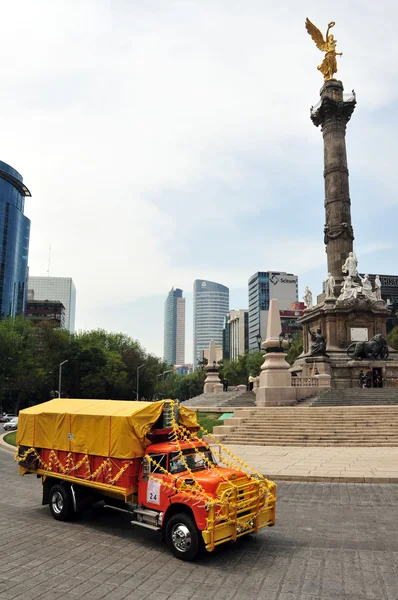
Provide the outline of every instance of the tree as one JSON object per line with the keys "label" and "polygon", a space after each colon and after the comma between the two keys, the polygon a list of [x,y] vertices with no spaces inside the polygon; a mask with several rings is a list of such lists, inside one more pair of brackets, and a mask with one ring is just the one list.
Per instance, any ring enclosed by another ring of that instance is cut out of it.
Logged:
{"label": "tree", "polygon": [[396,326],[395,326],[389,334],[388,337],[388,344],[393,348],[398,351],[398,325]]}
{"label": "tree", "polygon": [[293,364],[297,358],[303,351],[303,335],[302,331],[294,334],[292,343],[288,351],[286,360],[289,364]]}

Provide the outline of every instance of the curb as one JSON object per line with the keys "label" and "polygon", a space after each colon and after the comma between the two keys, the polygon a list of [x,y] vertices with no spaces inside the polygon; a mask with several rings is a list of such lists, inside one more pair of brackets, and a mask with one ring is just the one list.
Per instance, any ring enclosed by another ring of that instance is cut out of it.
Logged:
{"label": "curb", "polygon": [[5,442],[3,438],[10,432],[6,432],[2,434],[0,434],[0,449],[2,449],[9,452],[14,454],[16,449],[16,447]]}

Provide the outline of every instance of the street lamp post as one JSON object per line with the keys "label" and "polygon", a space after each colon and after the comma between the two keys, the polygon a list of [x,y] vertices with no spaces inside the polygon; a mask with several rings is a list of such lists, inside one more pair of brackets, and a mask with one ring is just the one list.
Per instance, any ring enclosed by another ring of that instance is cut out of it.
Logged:
{"label": "street lamp post", "polygon": [[139,400],[139,371],[143,366],[144,368],[145,364],[143,364],[137,367],[137,381],[136,400]]}
{"label": "street lamp post", "polygon": [[261,332],[259,332],[256,337],[256,339],[258,346],[258,350],[261,351],[261,347],[262,337],[260,333]]}
{"label": "street lamp post", "polygon": [[69,361],[67,359],[59,364],[59,377],[58,394],[59,398],[61,398],[61,394],[62,376],[62,366]]}

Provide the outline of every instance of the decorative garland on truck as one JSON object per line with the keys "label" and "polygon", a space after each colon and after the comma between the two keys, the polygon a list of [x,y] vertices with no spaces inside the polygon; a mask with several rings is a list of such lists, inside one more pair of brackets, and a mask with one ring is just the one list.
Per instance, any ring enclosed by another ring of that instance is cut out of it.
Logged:
{"label": "decorative garland on truck", "polygon": [[[153,475],[149,475],[149,479],[157,482],[163,487],[179,494],[185,502],[192,502],[192,496],[196,496],[198,505],[202,505],[212,512],[213,518],[219,518],[225,506],[231,505],[231,500],[225,492],[221,498],[215,498],[207,493],[201,484],[196,480],[195,475],[190,468],[181,446],[182,441],[188,443],[201,457],[205,465],[213,470],[229,487],[237,492],[238,486],[197,447],[197,442],[201,443],[210,450],[209,444],[200,439],[188,429],[177,422],[175,415],[175,410],[178,406],[177,402],[169,400],[171,407],[171,421],[172,431],[169,436],[171,441],[176,445],[178,456],[182,462],[193,483],[182,482],[178,476],[172,474],[161,466],[152,456],[145,456],[156,468],[160,472],[168,476],[169,480],[160,479]],[[31,447],[20,456],[18,448],[15,454],[15,460],[22,462],[31,457],[37,460],[41,468],[47,472],[53,472],[55,466],[63,475],[71,475],[83,466],[87,467],[85,480],[96,480],[102,473],[106,484],[115,485],[133,462],[133,460],[126,460],[121,467],[108,457],[103,459],[105,460],[91,473],[89,455],[85,455],[75,464],[72,451],[68,453],[64,465],[54,450],[50,451],[48,464],[45,462],[35,448]],[[214,441],[223,452],[222,463],[231,469],[240,470],[244,469],[249,480],[259,485],[264,492],[264,501],[267,494],[269,502],[275,499],[272,491],[276,485],[260,474],[223,445],[211,434],[199,425],[199,430],[209,439]],[[226,522],[237,524],[244,529],[253,527],[250,522],[260,514],[262,507],[258,506],[257,513],[246,522],[240,518],[228,518]],[[238,502],[240,509],[246,505],[252,504],[252,499]],[[111,476],[114,468],[118,469],[115,475]],[[225,458],[224,454],[228,455],[232,460]],[[236,507],[236,503],[231,506]]]}

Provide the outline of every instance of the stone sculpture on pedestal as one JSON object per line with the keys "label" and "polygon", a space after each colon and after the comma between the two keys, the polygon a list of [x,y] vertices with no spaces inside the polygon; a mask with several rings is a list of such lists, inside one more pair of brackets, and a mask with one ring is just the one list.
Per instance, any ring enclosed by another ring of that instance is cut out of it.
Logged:
{"label": "stone sculpture on pedestal", "polygon": [[381,282],[379,276],[380,275],[376,275],[375,280],[375,292],[376,300],[378,301],[382,300],[381,291]]}
{"label": "stone sculpture on pedestal", "polygon": [[325,284],[325,298],[328,299],[333,299],[335,298],[334,293],[335,280],[332,274],[328,272],[328,275],[324,282]]}
{"label": "stone sculpture on pedestal", "polygon": [[308,324],[307,329],[311,337],[311,341],[310,354],[312,356],[326,356],[326,340],[325,336],[323,336],[320,328],[317,329],[316,332],[312,332]]}
{"label": "stone sculpture on pedestal", "polygon": [[354,281],[353,283],[351,276],[347,275],[344,279],[344,281],[341,292],[338,298],[338,301],[348,300],[352,298],[357,298],[359,287]]}
{"label": "stone sculpture on pedestal", "polygon": [[304,302],[307,308],[309,309],[313,307],[312,294],[313,293],[309,290],[308,286],[306,286],[305,291],[305,293],[303,297]]}
{"label": "stone sculpture on pedestal", "polygon": [[382,334],[378,334],[367,342],[356,342],[350,345],[347,350],[348,356],[353,359],[380,359],[384,360],[388,358],[389,353],[387,340]]}
{"label": "stone sculpture on pedestal", "polygon": [[360,275],[359,277],[362,283],[362,291],[363,295],[364,295],[371,300],[376,300],[376,296],[372,290],[372,286],[367,273],[363,278]]}
{"label": "stone sculpture on pedestal", "polygon": [[358,276],[358,272],[357,268],[358,262],[355,252],[350,252],[345,262],[342,266],[342,272],[344,273],[348,273],[348,275],[352,278],[354,278]]}

